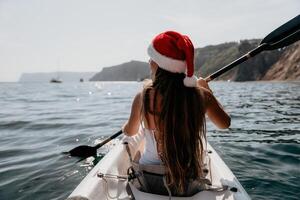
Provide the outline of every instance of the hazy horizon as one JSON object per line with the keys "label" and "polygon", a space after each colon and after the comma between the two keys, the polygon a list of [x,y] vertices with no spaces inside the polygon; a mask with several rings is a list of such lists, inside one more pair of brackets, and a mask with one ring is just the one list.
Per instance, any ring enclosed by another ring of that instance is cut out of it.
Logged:
{"label": "hazy horizon", "polygon": [[300,0],[245,0],[241,1],[231,0],[225,2],[220,0],[204,1],[191,0],[184,3],[178,0],[174,1],[169,0],[161,2],[157,1],[144,1],[132,0],[119,2],[115,1],[103,2],[95,0],[88,1],[74,0],[47,0],[43,1],[33,0],[22,1],[12,0],[0,0],[0,70],[0,82],[17,81],[22,73],[68,71],[75,72],[99,72],[101,68],[116,65],[133,60],[145,61],[149,58],[145,50],[155,35],[166,30],[175,30],[190,36],[196,48],[228,42],[237,41],[244,39],[263,38],[274,29],[299,14],[300,6]]}

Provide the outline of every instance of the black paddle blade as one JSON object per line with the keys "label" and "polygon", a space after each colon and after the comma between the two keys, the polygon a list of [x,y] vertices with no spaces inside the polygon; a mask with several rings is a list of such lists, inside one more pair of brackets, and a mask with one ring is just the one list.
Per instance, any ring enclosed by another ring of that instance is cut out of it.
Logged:
{"label": "black paddle blade", "polygon": [[81,145],[83,146],[79,146],[69,151],[68,154],[71,156],[83,158],[87,158],[91,156],[96,156],[97,154],[97,149],[94,147],[87,146],[85,145]]}
{"label": "black paddle blade", "polygon": [[290,20],[273,31],[269,34],[262,40],[260,44],[268,44],[265,50],[272,50],[284,47],[297,41],[300,39],[300,15],[299,15],[294,18]]}
{"label": "black paddle blade", "polygon": [[62,153],[67,154],[71,156],[78,157],[82,158],[83,159],[87,158],[91,156],[97,157],[97,149],[101,147],[113,139],[117,137],[122,134],[122,130],[121,130],[119,131],[105,140],[93,147],[87,146],[85,145],[79,146],[73,149],[68,152],[64,152]]}
{"label": "black paddle blade", "polygon": [[295,42],[300,40],[300,28],[299,30],[283,39],[278,42],[266,46],[266,50],[272,50],[282,48],[294,43],[295,43]]}

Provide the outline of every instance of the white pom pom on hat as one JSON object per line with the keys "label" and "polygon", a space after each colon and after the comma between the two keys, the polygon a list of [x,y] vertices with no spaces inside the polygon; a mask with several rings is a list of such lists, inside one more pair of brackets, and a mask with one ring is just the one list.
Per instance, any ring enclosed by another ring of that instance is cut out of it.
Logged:
{"label": "white pom pom on hat", "polygon": [[191,41],[188,36],[179,33],[174,31],[168,31],[158,35],[153,39],[152,44],[149,45],[148,50],[148,54],[152,60],[158,64],[160,68],[170,72],[177,73],[186,73],[186,77],[185,77],[183,82],[186,87],[197,87],[197,78],[194,74],[194,47]]}

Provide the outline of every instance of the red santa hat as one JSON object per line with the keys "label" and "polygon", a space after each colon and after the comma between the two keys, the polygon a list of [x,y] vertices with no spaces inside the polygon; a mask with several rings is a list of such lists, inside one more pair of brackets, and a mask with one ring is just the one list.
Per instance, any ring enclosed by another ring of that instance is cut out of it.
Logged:
{"label": "red santa hat", "polygon": [[179,33],[174,31],[167,31],[156,36],[151,43],[148,48],[148,53],[151,59],[159,65],[159,67],[167,71],[175,73],[186,73],[186,77],[184,79],[184,85],[187,87],[196,87],[197,83],[197,77],[193,75],[194,73],[194,47],[191,41],[188,36]]}

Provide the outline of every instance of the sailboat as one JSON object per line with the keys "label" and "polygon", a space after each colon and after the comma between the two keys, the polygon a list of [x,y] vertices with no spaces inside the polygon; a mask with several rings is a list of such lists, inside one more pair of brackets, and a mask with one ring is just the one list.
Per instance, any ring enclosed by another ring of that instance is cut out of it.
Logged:
{"label": "sailboat", "polygon": [[50,83],[63,83],[61,82],[63,81],[58,78],[52,78],[50,81]]}
{"label": "sailboat", "polygon": [[[62,83],[62,81],[59,77],[59,73],[57,70],[57,77],[56,78],[52,78],[50,81],[50,83]],[[60,67],[60,62],[59,57],[57,63],[58,63],[58,67]]]}

